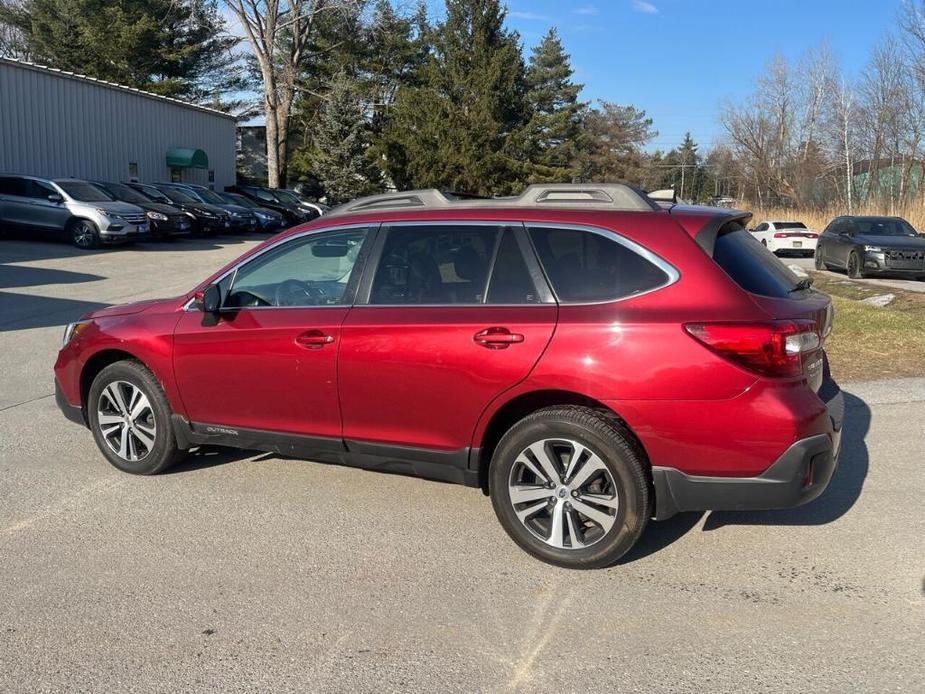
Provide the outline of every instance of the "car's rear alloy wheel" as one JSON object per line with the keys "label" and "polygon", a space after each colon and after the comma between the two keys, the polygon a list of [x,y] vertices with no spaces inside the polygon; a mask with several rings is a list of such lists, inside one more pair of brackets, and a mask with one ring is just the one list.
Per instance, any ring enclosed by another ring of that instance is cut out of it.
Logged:
{"label": "car's rear alloy wheel", "polygon": [[99,448],[110,463],[122,470],[137,474],[154,474],[162,471],[183,457],[184,451],[178,449],[170,423],[170,407],[157,380],[149,370],[138,361],[128,360],[114,363],[104,368],[93,381],[87,400],[87,415],[90,427]]}
{"label": "car's rear alloy wheel", "polygon": [[577,441],[569,439],[544,439],[530,445],[520,453],[511,469],[508,494],[516,515],[525,528],[540,540],[555,548],[581,548],[590,546],[601,540],[613,527],[619,507],[619,498],[613,476],[598,455]]}
{"label": "car's rear alloy wheel", "polygon": [[650,494],[643,453],[633,437],[612,413],[578,406],[559,406],[537,411],[514,425],[502,438],[493,454],[489,474],[489,485],[493,506],[501,524],[516,543],[528,552],[547,562],[570,568],[596,568],[611,565],[632,547],[644,529],[650,515]]}
{"label": "car's rear alloy wheel", "polygon": [[99,240],[99,234],[95,224],[88,220],[76,220],[70,224],[71,238],[75,246],[84,249],[91,249],[97,247]]}

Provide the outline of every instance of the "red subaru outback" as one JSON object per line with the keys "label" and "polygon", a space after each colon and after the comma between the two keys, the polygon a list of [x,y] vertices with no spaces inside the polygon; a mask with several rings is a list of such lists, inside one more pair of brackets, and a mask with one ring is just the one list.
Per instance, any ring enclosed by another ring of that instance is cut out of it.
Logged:
{"label": "red subaru outback", "polygon": [[520,197],[490,200],[459,199],[433,191],[417,191],[364,198],[270,240],[231,263],[184,296],[98,310],[69,326],[55,367],[57,400],[67,418],[88,426],[105,458],[127,473],[150,474],[162,471],[199,444],[219,444],[457,482],[487,490],[501,524],[520,547],[547,562],[578,569],[611,565],[637,541],[650,518],[665,519],[680,511],[783,508],[813,500],[826,488],[837,463],[843,407],[841,393],[829,377],[823,343],[833,324],[830,299],[793,274],[745,231],[746,213],[714,208],[661,207],[632,187],[620,185],[531,186]]}

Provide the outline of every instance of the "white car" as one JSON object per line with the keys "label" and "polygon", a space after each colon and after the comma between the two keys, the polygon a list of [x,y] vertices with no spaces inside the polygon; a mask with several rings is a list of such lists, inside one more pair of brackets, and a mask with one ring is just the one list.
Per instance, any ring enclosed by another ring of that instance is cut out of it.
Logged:
{"label": "white car", "polygon": [[787,252],[810,256],[814,255],[819,235],[817,231],[809,229],[802,222],[792,221],[765,221],[750,230],[756,239],[776,254]]}

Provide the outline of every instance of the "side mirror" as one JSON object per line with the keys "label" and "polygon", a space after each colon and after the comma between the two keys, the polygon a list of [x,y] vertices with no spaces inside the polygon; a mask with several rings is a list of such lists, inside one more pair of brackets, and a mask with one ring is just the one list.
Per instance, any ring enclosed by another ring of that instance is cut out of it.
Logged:
{"label": "side mirror", "polygon": [[200,300],[197,292],[197,301],[200,305],[203,312],[207,314],[218,314],[221,307],[221,290],[217,284],[212,284],[205,289]]}
{"label": "side mirror", "polygon": [[47,198],[50,202],[55,203],[62,203],[64,199],[60,194],[54,193],[48,195]]}

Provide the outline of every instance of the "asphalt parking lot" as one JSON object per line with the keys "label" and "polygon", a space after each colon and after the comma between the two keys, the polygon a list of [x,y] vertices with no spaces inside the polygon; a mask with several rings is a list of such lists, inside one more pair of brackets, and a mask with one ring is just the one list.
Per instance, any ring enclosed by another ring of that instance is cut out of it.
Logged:
{"label": "asphalt parking lot", "polygon": [[196,691],[537,691],[924,691],[922,648],[925,638],[925,378],[845,385],[848,407],[842,462],[827,493],[808,506],[781,512],[686,514],[650,526],[642,542],[615,568],[593,572],[571,572],[544,565],[522,553],[501,531],[487,498],[469,488],[246,452],[204,448],[169,474],[147,479],[124,475],[105,463],[87,431],[64,420],[53,402],[51,369],[65,323],[93,307],[179,293],[257,240],[225,238],[84,253],[60,243],[0,242],[0,691]]}

